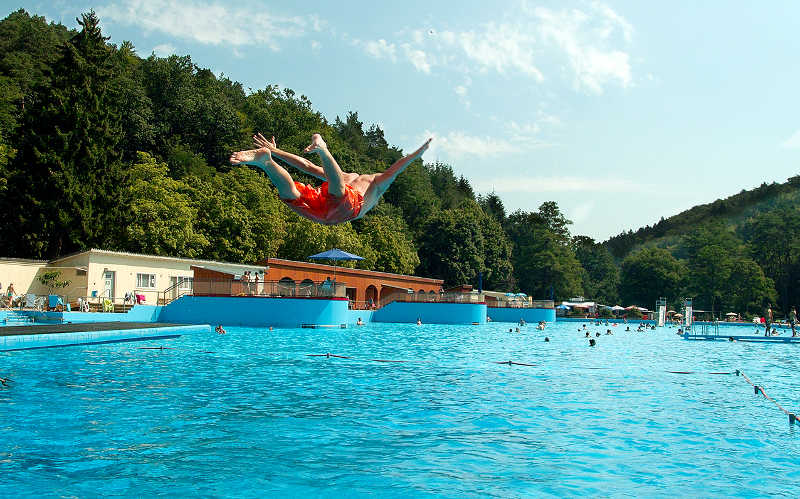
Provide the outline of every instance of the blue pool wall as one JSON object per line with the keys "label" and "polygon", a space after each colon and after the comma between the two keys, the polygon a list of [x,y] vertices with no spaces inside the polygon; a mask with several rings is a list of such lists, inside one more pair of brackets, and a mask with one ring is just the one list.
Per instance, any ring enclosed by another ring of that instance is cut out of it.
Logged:
{"label": "blue pool wall", "polygon": [[270,326],[295,328],[303,325],[334,326],[348,324],[350,315],[346,298],[341,300],[296,298],[226,297],[184,296],[164,307],[159,316],[159,322],[190,324],[218,324],[235,326],[264,327]]}
{"label": "blue pool wall", "polygon": [[373,322],[373,318],[374,310],[348,310],[348,314],[347,325],[356,325],[360,317],[363,323],[367,324]]}
{"label": "blue pool wall", "polygon": [[141,340],[169,338],[191,333],[209,333],[212,329],[207,325],[184,325],[178,326],[151,328],[81,332],[74,332],[54,334],[49,333],[24,335],[0,336],[0,352],[24,350],[81,345],[136,341]]}
{"label": "blue pool wall", "polygon": [[393,302],[375,311],[372,317],[372,322],[395,323],[416,323],[418,317],[423,323],[436,324],[486,324],[486,312],[487,308],[485,304],[467,303],[437,303]]}
{"label": "blue pool wall", "polygon": [[158,322],[161,311],[164,307],[149,305],[136,305],[128,311],[124,313],[82,312],[44,312],[32,310],[18,310],[10,311],[6,310],[0,311],[0,322],[4,321],[7,316],[11,314],[16,315],[23,315],[34,318],[34,321],[42,320],[42,322],[53,321],[73,322],[80,323],[107,322]]}
{"label": "blue pool wall", "polygon": [[543,321],[551,323],[556,321],[555,309],[535,308],[488,308],[487,313],[493,322],[519,322],[522,318],[528,323],[534,324]]}

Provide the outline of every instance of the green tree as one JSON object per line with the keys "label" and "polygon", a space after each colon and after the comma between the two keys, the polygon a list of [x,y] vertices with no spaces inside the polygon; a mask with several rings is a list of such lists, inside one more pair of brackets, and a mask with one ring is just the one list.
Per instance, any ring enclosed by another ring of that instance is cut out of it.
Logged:
{"label": "green tree", "polygon": [[192,175],[183,180],[192,187],[193,204],[198,214],[197,227],[210,243],[204,254],[205,258],[236,262],[258,262],[275,255],[288,236],[287,221],[288,211],[264,176],[246,167],[236,167],[225,173],[219,173],[207,180]]}
{"label": "green tree", "polygon": [[48,23],[43,16],[31,16],[21,9],[10,14],[0,22],[0,133],[9,138],[13,136],[25,110],[36,105],[36,87],[49,87],[51,77],[51,67],[60,56],[59,47],[72,36],[67,28],[60,24]]}
{"label": "green tree", "polygon": [[175,143],[187,144],[195,153],[201,154],[210,165],[226,165],[231,150],[251,143],[244,130],[244,117],[238,112],[237,105],[245,100],[241,86],[223,78],[218,79],[210,70],[197,68],[189,56],[172,56],[162,59],[152,55],[141,63],[141,72],[146,94],[152,103],[157,153],[164,158]]}
{"label": "green tree", "polygon": [[423,225],[419,241],[419,253],[424,255],[420,265],[420,274],[427,276],[443,279],[446,286],[452,286],[473,283],[483,268],[484,263],[482,231],[477,218],[471,213],[456,209],[438,211],[430,216]]}
{"label": "green tree", "polygon": [[512,259],[515,277],[520,290],[535,297],[563,299],[582,294],[582,276],[584,271],[573,250],[564,239],[563,233],[557,234],[550,229],[551,225],[539,212],[525,212],[518,210],[510,215],[507,219],[505,228],[513,245]]}
{"label": "green tree", "polygon": [[585,236],[575,236],[572,240],[572,245],[576,257],[585,271],[583,278],[584,294],[606,304],[613,304],[619,301],[618,285],[620,280],[619,271],[609,250],[604,246],[595,242],[592,238]]}
{"label": "green tree", "polygon": [[800,261],[800,211],[794,208],[782,208],[763,213],[756,216],[745,224],[742,231],[748,243],[753,258],[761,267],[766,275],[774,281],[779,293],[781,307],[785,312],[792,304],[797,303],[799,297],[796,284],[800,275],[797,271]]}
{"label": "green tree", "polygon": [[506,211],[503,203],[499,196],[494,192],[484,195],[479,195],[477,201],[484,212],[491,217],[502,224],[505,222],[506,216]]}
{"label": "green tree", "polygon": [[334,248],[338,248],[365,258],[358,262],[337,262],[337,266],[356,267],[367,269],[373,269],[378,259],[378,254],[365,239],[359,236],[351,223],[327,226],[318,224],[296,214],[285,208],[288,216],[287,230],[284,244],[278,249],[277,256],[281,258],[302,261],[307,261],[309,256]]}
{"label": "green tree", "polygon": [[420,260],[413,243],[412,235],[403,219],[397,216],[383,215],[373,215],[365,218],[359,232],[365,243],[375,250],[376,260],[372,270],[403,274],[412,274],[419,264]]}
{"label": "green tree", "polygon": [[726,290],[727,302],[733,312],[748,314],[760,314],[763,310],[763,303],[776,303],[777,296],[772,280],[766,277],[756,262],[748,258],[740,258],[732,261],[731,271]]}
{"label": "green tree", "polygon": [[660,297],[665,297],[671,301],[678,299],[682,288],[683,279],[687,271],[685,265],[673,257],[667,250],[660,248],[647,248],[626,257],[621,266],[620,296],[625,303],[643,306],[654,306],[656,301]]}
{"label": "green tree", "polygon": [[169,178],[167,165],[156,161],[153,157],[146,153],[139,153],[139,160],[129,170],[123,198],[126,207],[125,240],[123,246],[126,250],[150,254],[194,258],[203,255],[209,246],[209,240],[196,228],[197,210],[192,201],[191,188],[183,182]]}
{"label": "green tree", "polygon": [[49,271],[37,276],[37,280],[48,289],[48,294],[53,294],[54,290],[64,288],[70,285],[70,280],[64,280],[60,279],[62,274],[61,271]]}
{"label": "green tree", "polygon": [[156,129],[154,124],[156,120],[152,108],[152,103],[145,90],[140,59],[136,55],[134,47],[130,42],[126,41],[121,44],[118,50],[112,50],[111,60],[114,67],[115,77],[114,82],[109,91],[111,100],[115,102],[119,110],[122,137],[119,144],[120,154],[125,161],[131,162],[137,160],[137,152],[154,150]]}
{"label": "green tree", "polygon": [[716,245],[709,245],[701,248],[689,263],[688,285],[691,292],[697,297],[705,297],[713,315],[715,317],[716,306],[723,297],[723,292],[728,288],[734,261],[723,247]]}
{"label": "green tree", "polygon": [[117,145],[121,139],[120,118],[110,93],[113,80],[110,50],[100,30],[99,21],[93,11],[78,20],[82,30],[61,47],[61,56],[54,66],[51,86],[39,89],[41,104],[25,113],[26,122],[9,182],[11,195],[6,196],[6,213],[14,214],[6,220],[7,229],[13,228],[21,237],[3,245],[6,253],[20,253],[37,257],[51,257],[87,247],[108,247],[119,224],[117,207],[122,174]]}

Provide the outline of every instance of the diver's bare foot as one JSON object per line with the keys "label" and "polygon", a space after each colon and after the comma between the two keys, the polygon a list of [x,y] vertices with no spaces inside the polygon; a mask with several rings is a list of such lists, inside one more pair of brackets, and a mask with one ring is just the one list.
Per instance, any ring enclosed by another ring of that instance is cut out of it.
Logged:
{"label": "diver's bare foot", "polygon": [[406,157],[412,161],[421,158],[425,151],[429,148],[432,138],[429,138],[424,144],[411,154]]}
{"label": "diver's bare foot", "polygon": [[312,134],[312,140],[311,144],[304,149],[304,153],[320,152],[327,149],[327,145],[322,138],[320,134]]}
{"label": "diver's bare foot", "polygon": [[258,149],[235,152],[230,156],[229,160],[232,165],[246,164],[263,167],[268,162],[271,160],[270,149],[263,147]]}

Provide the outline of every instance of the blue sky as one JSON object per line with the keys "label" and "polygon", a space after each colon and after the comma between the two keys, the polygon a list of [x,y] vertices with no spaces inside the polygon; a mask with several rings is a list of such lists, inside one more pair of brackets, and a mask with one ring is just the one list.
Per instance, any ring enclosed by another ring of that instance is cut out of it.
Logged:
{"label": "blue sky", "polygon": [[798,174],[800,163],[800,78],[798,22],[800,6],[797,2],[681,2],[593,1],[559,2],[509,1],[493,5],[484,1],[326,2],[228,2],[191,0],[27,1],[13,3],[3,0],[3,16],[20,7],[73,28],[78,14],[93,7],[100,15],[106,35],[116,43],[132,40],[140,55],[190,54],[196,63],[256,89],[275,83],[306,95],[329,120],[355,110],[365,123],[379,123],[391,143],[410,151],[431,135],[435,139],[424,160],[448,162],[480,192],[497,192],[509,210],[535,210],[543,201],[554,200],[574,223],[572,232],[603,240],[622,231],[653,223],[695,205]]}

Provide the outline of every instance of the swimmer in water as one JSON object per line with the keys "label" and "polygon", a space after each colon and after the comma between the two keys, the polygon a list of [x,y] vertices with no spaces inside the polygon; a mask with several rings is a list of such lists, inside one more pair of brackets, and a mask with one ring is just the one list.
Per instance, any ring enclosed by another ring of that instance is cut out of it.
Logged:
{"label": "swimmer in water", "polygon": [[215,332],[218,334],[222,335],[226,334],[226,332],[222,326],[223,325],[219,325],[215,328]]}
{"label": "swimmer in water", "polygon": [[[304,217],[324,225],[336,225],[361,218],[374,207],[398,175],[404,171],[413,161],[420,158],[428,148],[432,139],[428,139],[419,149],[397,161],[382,173],[364,174],[343,172],[319,134],[312,134],[311,143],[303,152],[308,154],[317,153],[321,160],[321,167],[304,158],[278,149],[274,136],[269,140],[259,133],[252,138],[257,149],[234,152],[229,159],[232,165],[247,164],[264,170],[278,191],[279,198],[292,210]],[[321,187],[314,187],[294,181],[291,176],[274,158],[281,161],[323,181]]]}

